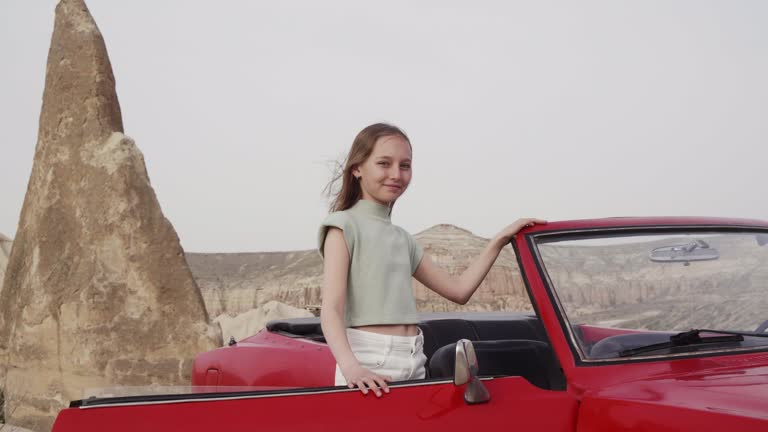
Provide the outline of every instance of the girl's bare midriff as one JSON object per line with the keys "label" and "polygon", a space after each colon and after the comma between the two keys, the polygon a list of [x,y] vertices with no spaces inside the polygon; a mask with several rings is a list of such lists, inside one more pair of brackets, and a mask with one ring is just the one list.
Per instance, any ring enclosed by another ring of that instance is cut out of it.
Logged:
{"label": "girl's bare midriff", "polygon": [[418,326],[414,324],[398,324],[394,325],[373,325],[354,327],[355,329],[380,334],[392,336],[414,336],[418,335]]}

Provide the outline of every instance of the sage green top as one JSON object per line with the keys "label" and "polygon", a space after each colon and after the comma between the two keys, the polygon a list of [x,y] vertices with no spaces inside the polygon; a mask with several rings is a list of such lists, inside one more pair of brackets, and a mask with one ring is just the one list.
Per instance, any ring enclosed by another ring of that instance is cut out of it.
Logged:
{"label": "sage green top", "polygon": [[345,308],[345,322],[347,327],[386,324],[417,324],[418,320],[412,288],[411,278],[423,256],[423,250],[411,235],[403,229],[391,223],[388,207],[368,200],[360,199],[351,209],[330,213],[322,223],[318,235],[318,248],[322,257],[326,234],[329,227],[336,227],[342,230],[350,256],[350,265],[347,283],[347,292]]}

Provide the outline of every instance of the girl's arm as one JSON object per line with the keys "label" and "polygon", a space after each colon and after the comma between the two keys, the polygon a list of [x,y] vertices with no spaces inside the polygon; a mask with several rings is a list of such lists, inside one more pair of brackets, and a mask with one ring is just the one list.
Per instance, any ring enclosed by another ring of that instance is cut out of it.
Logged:
{"label": "girl's arm", "polygon": [[504,246],[509,243],[512,237],[524,227],[536,224],[546,224],[544,220],[529,218],[518,220],[504,229],[492,239],[470,266],[458,277],[450,274],[434,263],[430,257],[425,254],[418,266],[413,276],[417,280],[440,295],[458,304],[466,304],[479,286],[496,260]]}
{"label": "girl's arm", "polygon": [[346,327],[344,321],[344,312],[346,297],[348,272],[350,259],[348,250],[342,230],[335,228],[329,228],[323,245],[324,257],[324,279],[322,287],[321,320],[321,325],[325,339],[339,366],[350,388],[358,386],[365,395],[371,389],[377,396],[381,396],[381,391],[389,392],[387,384],[389,378],[378,375],[361,366],[351,349],[346,333]]}

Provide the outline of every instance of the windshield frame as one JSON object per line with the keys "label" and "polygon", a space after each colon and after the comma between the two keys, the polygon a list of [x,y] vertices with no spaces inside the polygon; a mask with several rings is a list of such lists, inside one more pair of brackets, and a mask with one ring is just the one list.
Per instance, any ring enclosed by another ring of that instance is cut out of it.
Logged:
{"label": "windshield frame", "polygon": [[[679,233],[713,233],[759,234],[768,235],[768,228],[759,225],[697,224],[666,224],[664,225],[639,225],[595,227],[538,231],[525,236],[526,243],[532,255],[547,295],[572,354],[577,366],[595,366],[654,361],[673,359],[707,357],[721,355],[734,355],[768,351],[768,345],[761,347],[741,347],[709,349],[698,349],[691,352],[679,353],[666,353],[610,358],[591,358],[587,356],[577,338],[547,270],[539,249],[540,244],[553,243],[567,240],[654,235],[665,235]],[[534,300],[532,295],[528,286],[530,297]],[[538,311],[538,304],[533,306]]]}

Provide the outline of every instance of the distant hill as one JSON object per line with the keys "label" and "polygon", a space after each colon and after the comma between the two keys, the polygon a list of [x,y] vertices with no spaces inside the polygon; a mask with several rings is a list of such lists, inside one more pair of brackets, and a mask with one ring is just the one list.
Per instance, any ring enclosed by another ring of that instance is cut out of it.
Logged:
{"label": "distant hill", "polygon": [[[514,253],[511,246],[507,246],[502,252],[475,294],[467,305],[459,306],[441,297],[414,280],[414,292],[419,310],[424,311],[515,311],[532,310]],[[432,227],[414,236],[436,263],[452,274],[461,274],[488,244],[488,239],[477,236],[466,230],[449,224],[440,224]]]}
{"label": "distant hill", "polygon": [[765,288],[768,284],[768,247],[756,248],[754,238],[723,236],[707,239],[710,245],[721,252],[720,259],[711,261],[652,264],[647,256],[652,248],[670,245],[680,241],[661,239],[653,243],[632,243],[610,246],[569,246],[551,245],[540,249],[542,258],[559,264],[548,266],[548,273],[554,284],[572,322],[596,322],[611,326],[657,330],[700,328],[739,329],[755,329],[766,317],[765,311],[768,307],[768,299]]}
{"label": "distant hill", "polygon": [[[320,291],[322,280],[322,261],[317,251],[312,250],[285,252],[223,253],[186,253],[187,261],[200,288],[209,314],[212,318],[224,313],[235,315],[242,313],[274,300],[301,308],[311,308],[320,304]],[[479,311],[502,310],[531,310],[530,305],[511,246],[504,250],[474,297],[466,306],[459,306],[445,300],[415,281],[413,287],[418,309],[422,311],[444,311],[467,310]],[[437,262],[450,273],[459,273],[464,270],[486,245],[488,240],[474,235],[468,231],[452,225],[443,224],[434,226],[413,236]]]}

